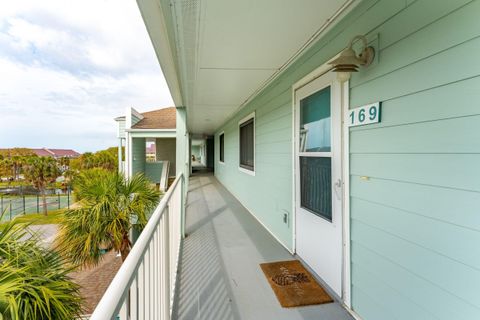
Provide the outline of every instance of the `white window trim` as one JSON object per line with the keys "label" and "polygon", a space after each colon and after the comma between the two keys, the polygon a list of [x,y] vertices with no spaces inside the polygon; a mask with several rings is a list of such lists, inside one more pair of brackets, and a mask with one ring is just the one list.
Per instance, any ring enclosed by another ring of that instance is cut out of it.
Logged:
{"label": "white window trim", "polygon": [[242,118],[238,123],[239,143],[240,141],[240,125],[251,119],[253,119],[253,148],[254,146],[253,155],[254,169],[252,170],[247,169],[240,166],[240,142],[239,145],[239,156],[238,160],[239,162],[238,167],[239,171],[243,172],[250,175],[255,176],[256,164],[256,124],[255,111],[246,116],[246,117]]}
{"label": "white window trim", "polygon": [[[225,132],[223,131],[218,134],[219,150],[219,160],[218,162],[223,165],[225,165]],[[220,153],[221,155],[220,150],[221,152],[220,145],[220,136],[222,136],[223,134],[224,140],[224,155],[223,155],[224,157],[223,162],[220,158]]]}

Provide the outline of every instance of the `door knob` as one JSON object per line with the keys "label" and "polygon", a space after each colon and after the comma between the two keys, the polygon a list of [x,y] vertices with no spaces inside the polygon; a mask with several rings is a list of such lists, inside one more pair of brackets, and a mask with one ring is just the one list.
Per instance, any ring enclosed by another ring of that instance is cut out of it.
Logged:
{"label": "door knob", "polygon": [[335,193],[335,194],[338,200],[341,200],[342,198],[342,194],[341,189],[342,191],[342,181],[343,180],[339,179],[334,183],[335,189],[334,187]]}

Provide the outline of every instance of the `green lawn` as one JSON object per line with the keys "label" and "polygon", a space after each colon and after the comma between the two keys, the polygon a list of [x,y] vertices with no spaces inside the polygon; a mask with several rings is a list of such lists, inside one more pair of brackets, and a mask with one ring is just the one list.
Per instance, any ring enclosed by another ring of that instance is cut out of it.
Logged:
{"label": "green lawn", "polygon": [[60,223],[62,220],[65,209],[58,209],[60,210],[55,210],[49,211],[47,216],[46,216],[42,214],[29,214],[17,216],[14,220],[15,223],[25,223],[33,225],[56,224]]}

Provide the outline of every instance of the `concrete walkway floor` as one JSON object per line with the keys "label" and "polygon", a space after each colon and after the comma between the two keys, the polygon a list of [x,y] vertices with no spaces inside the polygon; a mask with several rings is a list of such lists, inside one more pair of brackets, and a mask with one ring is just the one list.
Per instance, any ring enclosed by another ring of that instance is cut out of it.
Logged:
{"label": "concrete walkway floor", "polygon": [[186,229],[187,237],[184,242],[180,261],[179,280],[177,288],[177,297],[173,312],[173,319],[184,320],[236,319],[249,320],[313,319],[334,320],[349,320],[353,319],[338,302],[321,305],[285,309],[281,307],[259,266],[260,263],[294,259],[292,255],[276,241],[226,189],[210,174],[199,174],[190,179],[188,202],[186,212]]}

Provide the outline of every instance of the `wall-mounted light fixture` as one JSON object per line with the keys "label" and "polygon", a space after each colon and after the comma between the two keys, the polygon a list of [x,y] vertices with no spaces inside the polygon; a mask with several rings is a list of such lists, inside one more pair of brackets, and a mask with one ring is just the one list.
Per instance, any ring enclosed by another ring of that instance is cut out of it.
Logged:
{"label": "wall-mounted light fixture", "polygon": [[[342,82],[349,80],[352,72],[358,72],[358,68],[361,66],[368,67],[372,62],[375,56],[375,51],[373,47],[369,46],[366,37],[361,35],[356,35],[350,42],[349,46],[340,53],[339,57],[328,63],[333,66],[332,72],[337,72],[337,78]],[[357,40],[361,40],[363,43],[363,47],[362,51],[358,55],[353,49],[353,43]]]}

